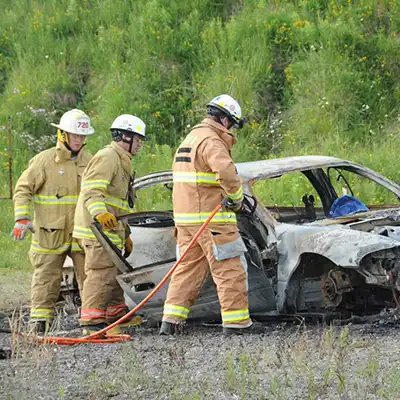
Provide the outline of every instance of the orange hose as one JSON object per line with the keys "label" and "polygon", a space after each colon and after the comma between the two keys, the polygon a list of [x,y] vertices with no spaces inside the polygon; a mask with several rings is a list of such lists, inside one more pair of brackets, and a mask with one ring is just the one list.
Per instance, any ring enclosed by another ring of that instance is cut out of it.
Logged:
{"label": "orange hose", "polygon": [[209,216],[192,239],[186,249],[172,267],[150,293],[137,305],[130,311],[118,320],[99,331],[87,336],[78,338],[53,336],[45,337],[37,337],[36,340],[40,343],[51,343],[67,345],[71,345],[81,343],[105,343],[125,341],[131,339],[131,335],[111,335],[105,338],[100,338],[99,336],[128,319],[145,305],[165,283],[176,269],[191,248],[197,241],[201,234],[224,203],[226,201],[222,201],[211,213]]}

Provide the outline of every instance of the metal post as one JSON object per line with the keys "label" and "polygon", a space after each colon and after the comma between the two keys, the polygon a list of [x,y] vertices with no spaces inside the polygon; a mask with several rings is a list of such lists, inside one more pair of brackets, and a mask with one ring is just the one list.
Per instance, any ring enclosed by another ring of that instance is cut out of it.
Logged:
{"label": "metal post", "polygon": [[12,168],[13,164],[12,147],[12,125],[11,116],[9,116],[8,119],[8,125],[7,129],[8,141],[7,149],[8,163],[8,173],[9,177],[8,181],[9,185],[9,192],[8,196],[4,197],[0,197],[0,200],[8,200],[13,198],[13,183]]}
{"label": "metal post", "polygon": [[8,152],[9,182],[9,191],[10,199],[14,198],[13,197],[13,182],[12,165],[13,161],[12,152],[12,127],[11,116],[9,116],[8,119]]}

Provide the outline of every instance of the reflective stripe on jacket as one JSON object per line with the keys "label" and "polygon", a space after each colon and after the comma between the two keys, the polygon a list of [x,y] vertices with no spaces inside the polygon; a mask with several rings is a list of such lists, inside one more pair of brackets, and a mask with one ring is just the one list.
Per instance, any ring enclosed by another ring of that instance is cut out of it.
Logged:
{"label": "reflective stripe on jacket", "polygon": [[[230,154],[233,145],[236,141],[235,137],[224,126],[207,117],[199,125],[195,126],[176,151],[173,166],[173,202],[175,225],[201,224],[206,220],[210,212],[227,196],[236,201],[241,201],[243,197],[243,188]],[[219,211],[211,221],[210,226],[217,225],[236,224],[236,214],[227,209]]]}
{"label": "reflective stripe on jacket", "polygon": [[32,207],[34,212],[34,222],[35,232],[32,238],[31,250],[38,253],[61,254],[69,250],[72,242],[73,220],[81,184],[81,177],[92,156],[82,148],[75,160],[71,158],[71,153],[64,144],[58,141],[55,147],[44,151],[35,156],[30,162],[28,167],[22,174],[17,182],[13,199],[14,205],[15,220],[24,219],[32,219]]}
{"label": "reflective stripe on jacket", "polygon": [[[81,192],[79,197],[75,215],[75,225],[73,236],[80,239],[96,239],[90,227],[96,215],[108,211],[117,217],[134,211],[129,205],[128,196],[131,189],[132,175],[131,154],[119,146],[116,142],[112,143],[96,153],[90,162],[84,174],[82,184]],[[117,227],[111,230],[104,230],[105,233],[113,243],[119,247],[123,246],[125,239],[126,223],[119,221]]]}

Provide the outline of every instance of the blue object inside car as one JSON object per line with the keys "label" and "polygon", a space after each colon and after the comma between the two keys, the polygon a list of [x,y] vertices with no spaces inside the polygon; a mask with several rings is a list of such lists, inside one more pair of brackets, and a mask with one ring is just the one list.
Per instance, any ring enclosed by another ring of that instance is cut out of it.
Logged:
{"label": "blue object inside car", "polygon": [[365,204],[355,197],[346,194],[336,199],[333,203],[329,212],[329,217],[334,218],[352,214],[364,211],[369,211],[368,207]]}

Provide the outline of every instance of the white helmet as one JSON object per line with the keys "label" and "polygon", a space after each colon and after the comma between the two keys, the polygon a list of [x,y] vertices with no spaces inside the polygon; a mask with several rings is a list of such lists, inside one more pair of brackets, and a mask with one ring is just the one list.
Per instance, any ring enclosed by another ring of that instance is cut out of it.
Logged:
{"label": "white helmet", "polygon": [[226,94],[222,94],[212,99],[207,105],[207,107],[215,108],[223,112],[229,116],[234,122],[234,127],[242,127],[245,120],[242,116],[242,111],[240,106],[238,102],[230,96]]}
{"label": "white helmet", "polygon": [[110,130],[124,131],[129,134],[130,133],[134,133],[138,135],[143,139],[146,139],[145,131],[146,127],[145,123],[139,118],[133,115],[128,114],[124,114],[117,117],[112,124]]}
{"label": "white helmet", "polygon": [[92,135],[95,131],[91,126],[91,122],[89,116],[81,110],[77,109],[73,109],[63,114],[60,120],[60,123],[58,124],[51,123],[51,125],[56,127],[62,131],[69,133],[81,135]]}

